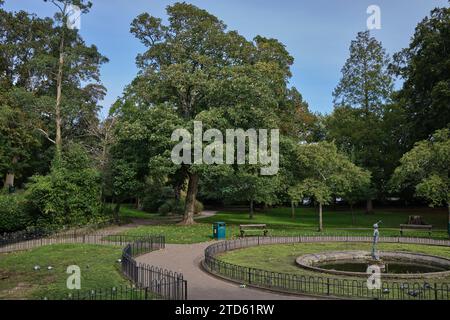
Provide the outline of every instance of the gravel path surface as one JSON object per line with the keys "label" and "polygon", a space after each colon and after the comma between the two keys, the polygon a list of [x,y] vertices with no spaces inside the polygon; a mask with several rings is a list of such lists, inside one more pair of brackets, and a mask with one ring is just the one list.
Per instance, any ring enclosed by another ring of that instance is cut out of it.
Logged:
{"label": "gravel path surface", "polygon": [[193,218],[196,219],[201,219],[209,217],[216,215],[218,211],[209,210],[205,210],[201,212],[201,214]]}
{"label": "gravel path surface", "polygon": [[203,258],[204,250],[210,243],[200,243],[196,244],[167,244],[165,249],[152,252],[136,258],[137,261],[164,268],[172,271],[181,272],[188,283],[188,300],[248,300],[252,299],[259,300],[292,300],[311,299],[311,297],[304,297],[289,295],[285,295],[248,287],[246,288],[240,288],[238,284],[222,280],[211,275],[201,269],[200,264]]}

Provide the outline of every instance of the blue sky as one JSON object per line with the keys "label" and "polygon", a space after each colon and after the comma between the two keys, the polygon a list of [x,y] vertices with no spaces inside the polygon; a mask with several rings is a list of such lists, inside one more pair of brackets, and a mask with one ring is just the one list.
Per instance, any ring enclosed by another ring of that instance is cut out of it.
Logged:
{"label": "blue sky", "polygon": [[[186,1],[206,10],[222,19],[231,30],[237,30],[250,40],[257,35],[276,38],[286,45],[295,62],[292,68],[293,76],[290,83],[298,88],[312,111],[326,113],[332,111],[332,92],[339,80],[342,66],[347,58],[350,41],[355,38],[357,32],[366,29],[367,11],[368,5],[378,5],[381,10],[381,30],[373,30],[372,34],[381,41],[390,55],[407,46],[417,24],[436,6],[447,6],[448,0],[272,0],[197,0]],[[165,19],[165,10],[166,6],[177,1],[149,0],[92,0],[94,5],[90,13],[82,16],[80,31],[87,44],[96,44],[101,52],[111,60],[102,67],[102,81],[109,91],[103,103],[102,117],[106,115],[109,107],[122,92],[124,87],[136,76],[135,56],[146,49],[129,32],[129,26],[134,17],[143,12]],[[55,11],[53,6],[41,0],[6,0],[5,6],[6,10],[25,10],[43,16],[53,16]]]}

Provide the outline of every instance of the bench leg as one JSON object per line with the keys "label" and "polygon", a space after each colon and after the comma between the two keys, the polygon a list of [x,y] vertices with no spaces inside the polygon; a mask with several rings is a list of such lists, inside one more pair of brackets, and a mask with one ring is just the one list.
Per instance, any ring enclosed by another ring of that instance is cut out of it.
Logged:
{"label": "bench leg", "polygon": [[244,231],[242,230],[241,229],[240,234],[241,238],[245,237],[244,236]]}

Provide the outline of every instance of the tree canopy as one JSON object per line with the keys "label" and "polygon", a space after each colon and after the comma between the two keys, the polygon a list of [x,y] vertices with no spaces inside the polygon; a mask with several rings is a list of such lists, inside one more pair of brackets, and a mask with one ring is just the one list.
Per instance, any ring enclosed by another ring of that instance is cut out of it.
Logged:
{"label": "tree canopy", "polygon": [[402,50],[394,55],[393,71],[404,80],[402,88],[398,93],[396,98],[404,108],[407,122],[410,129],[408,133],[407,147],[411,148],[417,141],[429,138],[436,130],[446,127],[450,122],[450,114],[448,110],[450,102],[450,7],[443,7],[432,10],[429,16],[425,17],[417,26],[408,48]]}
{"label": "tree canopy", "polygon": [[[247,40],[235,31],[228,31],[224,23],[204,10],[185,3],[177,3],[167,7],[168,25],[163,24],[161,19],[145,13],[138,16],[131,25],[131,32],[149,49],[144,53],[137,56],[137,64],[140,69],[138,76],[127,89],[116,110],[121,114],[129,107],[142,111],[157,107],[164,109],[170,117],[176,119],[181,127],[192,130],[192,121],[201,119],[206,127],[221,129],[230,128],[278,128],[283,119],[294,119],[307,118],[309,111],[295,88],[288,89],[287,82],[291,75],[290,68],[294,60],[278,40],[256,36],[252,42]],[[198,188],[199,175],[203,169],[197,165],[179,165],[175,174],[180,182],[187,178],[187,197],[184,223],[192,223],[193,208]],[[298,136],[306,132],[309,128],[303,123],[291,121],[284,126],[291,136]],[[166,144],[165,148],[150,151],[150,162],[161,159],[170,146]],[[245,176],[255,170],[240,170],[238,174]],[[160,133],[150,129],[152,133],[164,140]],[[131,120],[124,117],[125,121],[137,122],[138,118]]]}
{"label": "tree canopy", "polygon": [[435,132],[430,139],[421,141],[415,144],[414,148],[402,156],[400,161],[400,165],[395,171],[391,180],[394,189],[399,190],[403,189],[409,186],[413,186],[416,192],[416,196],[426,199],[431,206],[448,205],[450,211],[450,180],[449,176],[450,160],[450,129],[442,129]]}
{"label": "tree canopy", "polygon": [[305,197],[312,197],[319,205],[319,231],[323,231],[322,212],[322,206],[330,203],[333,197],[349,197],[353,198],[359,194],[365,196],[370,184],[370,173],[353,164],[346,156],[338,152],[337,147],[332,143],[322,142],[320,143],[306,144],[299,146],[298,153],[298,160],[299,166],[303,169],[305,178],[299,182],[295,187],[291,188],[290,193],[297,201]]}
{"label": "tree canopy", "polygon": [[398,155],[395,151],[397,143],[388,134],[392,128],[386,126],[395,124],[385,121],[388,108],[391,106],[391,102],[393,87],[393,79],[388,70],[390,60],[380,42],[370,35],[369,31],[358,33],[356,39],[351,42],[350,49],[350,55],[342,69],[342,78],[333,93],[335,108],[331,115],[325,118],[326,134],[326,140],[335,142],[340,150],[348,155],[354,163],[370,171],[373,179],[372,192],[367,192],[367,213],[372,212],[372,199],[383,197],[386,193],[386,184],[390,175],[395,167]]}

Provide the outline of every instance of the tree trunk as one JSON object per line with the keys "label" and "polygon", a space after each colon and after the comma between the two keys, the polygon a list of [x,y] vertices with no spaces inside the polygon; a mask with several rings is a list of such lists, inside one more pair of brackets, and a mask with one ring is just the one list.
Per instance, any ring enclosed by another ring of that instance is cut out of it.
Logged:
{"label": "tree trunk", "polygon": [[136,200],[136,209],[138,210],[142,210],[143,208],[142,202],[140,197],[137,197]]}
{"label": "tree trunk", "polygon": [[448,218],[449,218],[448,222],[450,223],[450,202],[447,203],[448,209]]}
{"label": "tree trunk", "polygon": [[[13,168],[7,173],[5,179],[4,188],[7,188],[11,186],[14,186],[14,182],[15,178],[14,168]],[[14,156],[12,160],[12,167],[18,162],[18,157],[16,156]]]}
{"label": "tree trunk", "polygon": [[114,208],[114,219],[117,224],[120,220],[120,216],[119,218],[121,203],[119,200],[115,205]]}
{"label": "tree trunk", "polygon": [[366,214],[372,214],[374,213],[373,208],[373,204],[372,199],[367,199],[366,206]]}
{"label": "tree trunk", "polygon": [[291,218],[294,219],[295,219],[295,206],[294,201],[291,201]]}
{"label": "tree trunk", "polygon": [[319,227],[318,231],[321,232],[323,231],[323,225],[322,210],[322,203],[319,203]]}
{"label": "tree trunk", "polygon": [[14,186],[14,180],[15,176],[14,173],[7,173],[5,179],[4,188],[7,188],[11,186]]}
{"label": "tree trunk", "polygon": [[252,200],[250,200],[250,208],[249,219],[253,219],[254,215],[254,201]]}
{"label": "tree trunk", "polygon": [[189,173],[189,177],[188,188],[186,198],[185,210],[183,220],[179,223],[182,225],[190,225],[195,224],[194,218],[196,197],[198,189],[198,185],[199,177],[197,173]]}
{"label": "tree trunk", "polygon": [[447,228],[448,226],[448,233],[450,238],[450,202],[447,203],[448,209],[448,224]]}
{"label": "tree trunk", "polygon": [[56,137],[55,141],[57,158],[61,155],[62,145],[62,140],[61,129],[62,123],[61,114],[61,110],[62,84],[63,73],[64,59],[64,39],[65,35],[64,30],[65,26],[63,25],[62,29],[62,33],[60,42],[59,53],[59,58],[57,78],[57,91],[55,111],[56,133]]}
{"label": "tree trunk", "polygon": [[353,204],[351,202],[350,207],[352,219],[352,226],[354,226],[356,222],[355,221],[355,217],[353,208]]}
{"label": "tree trunk", "polygon": [[181,188],[177,185],[178,186],[174,187],[174,196],[177,204],[179,203],[181,196]]}

